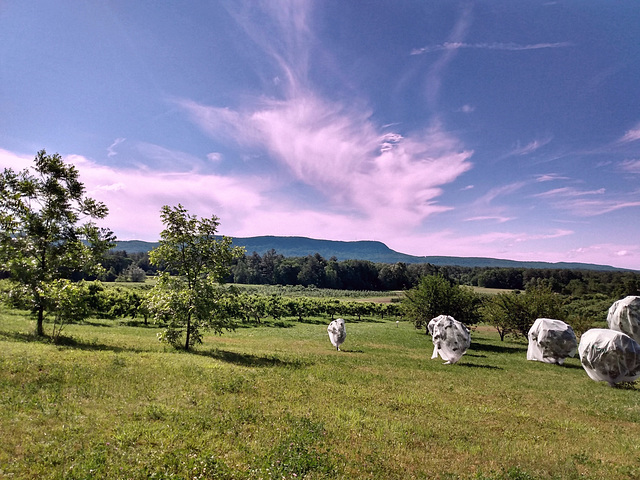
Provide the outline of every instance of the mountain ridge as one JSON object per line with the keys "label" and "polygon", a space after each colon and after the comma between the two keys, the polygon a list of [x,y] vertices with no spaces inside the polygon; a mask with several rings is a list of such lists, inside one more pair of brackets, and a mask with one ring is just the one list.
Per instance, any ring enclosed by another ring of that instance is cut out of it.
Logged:
{"label": "mountain ridge", "polygon": [[[233,245],[245,247],[248,256],[255,252],[262,255],[271,250],[288,257],[301,257],[318,253],[324,258],[336,257],[339,261],[348,260],[366,260],[378,263],[428,263],[439,266],[515,268],[574,269],[608,271],[631,271],[633,270],[604,265],[574,262],[561,262],[521,261],[483,257],[431,256],[418,256],[406,254],[393,250],[382,242],[370,240],[348,241],[324,240],[298,236],[257,236],[253,237],[232,237]],[[138,240],[116,241],[116,246],[113,250],[124,251],[131,253],[147,252],[158,246],[158,242],[150,242]]]}

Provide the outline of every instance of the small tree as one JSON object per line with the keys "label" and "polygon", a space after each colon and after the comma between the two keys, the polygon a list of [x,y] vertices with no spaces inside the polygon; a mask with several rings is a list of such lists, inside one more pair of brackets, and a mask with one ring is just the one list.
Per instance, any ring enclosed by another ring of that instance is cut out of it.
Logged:
{"label": "small tree", "polygon": [[47,312],[52,318],[52,332],[51,336],[55,342],[58,342],[63,329],[67,324],[83,320],[90,316],[91,312],[89,305],[90,292],[88,286],[83,282],[73,283],[66,279],[58,279],[45,285],[43,292],[43,296],[47,305]]}
{"label": "small tree", "polygon": [[422,278],[417,286],[406,291],[402,303],[402,308],[406,316],[413,319],[415,327],[419,329],[426,327],[431,319],[441,315],[449,315],[466,324],[476,324],[479,319],[478,309],[480,301],[477,295],[472,290],[461,287],[449,281],[441,275],[429,275]]}
{"label": "small tree", "polygon": [[[165,228],[161,233],[160,245],[149,253],[151,263],[165,270],[152,290],[149,297],[149,306],[156,319],[167,324],[167,329],[160,338],[176,346],[181,345],[184,334],[184,346],[185,350],[200,342],[203,328],[211,328],[217,333],[231,326],[227,317],[223,316],[217,306],[222,295],[226,294],[219,287],[223,280],[228,274],[230,265],[233,259],[243,254],[243,248],[231,247],[231,239],[227,237],[217,238],[216,234],[219,223],[217,216],[199,219],[189,214],[181,204],[175,207],[163,206],[160,214]],[[168,272],[176,272],[174,277]]]}
{"label": "small tree", "polygon": [[[13,290],[19,291],[36,317],[36,335],[44,335],[43,323],[47,302],[43,293],[47,284],[60,279],[69,278],[81,272],[92,275],[98,275],[102,269],[98,262],[104,253],[113,247],[115,238],[110,230],[97,227],[91,220],[106,218],[108,210],[105,205],[85,196],[85,189],[74,166],[65,164],[59,154],[47,155],[44,149],[35,156],[33,169],[17,172],[7,168],[0,176],[0,270],[9,271]],[[81,224],[84,219],[89,220]]]}
{"label": "small tree", "polygon": [[529,330],[537,318],[550,318],[566,321],[563,298],[558,294],[554,293],[549,286],[538,285],[529,288],[521,294],[515,292],[498,294],[488,299],[482,309],[482,314],[485,320],[496,328],[502,341],[507,333],[527,337]]}

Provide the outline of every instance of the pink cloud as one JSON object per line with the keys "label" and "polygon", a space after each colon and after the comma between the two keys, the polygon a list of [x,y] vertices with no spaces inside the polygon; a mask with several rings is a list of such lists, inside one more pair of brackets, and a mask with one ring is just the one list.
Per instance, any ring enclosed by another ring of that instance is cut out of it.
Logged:
{"label": "pink cloud", "polygon": [[593,216],[600,215],[627,208],[632,208],[640,206],[640,201],[633,199],[614,197],[605,197],[606,189],[602,188],[595,190],[580,190],[570,187],[563,187],[532,195],[532,197],[551,201],[551,205],[559,209],[568,211],[576,215],[583,216]]}
{"label": "pink cloud", "polygon": [[601,195],[605,194],[605,189],[601,188],[596,190],[586,191],[580,190],[570,187],[564,187],[560,188],[554,189],[548,191],[533,195],[533,197],[538,198],[553,198],[564,197],[562,198],[571,197],[580,197],[594,195]]}
{"label": "pink cloud", "polygon": [[620,168],[627,173],[640,174],[640,159],[629,159],[620,163]]}
{"label": "pink cloud", "polygon": [[381,218],[409,228],[417,225],[429,215],[447,210],[447,206],[437,205],[436,200],[441,193],[441,187],[452,182],[472,166],[468,160],[473,153],[463,149],[455,138],[443,130],[437,122],[423,131],[403,136],[396,133],[383,133],[369,120],[370,112],[352,108],[322,99],[309,92],[300,93],[287,100],[264,100],[256,107],[243,112],[196,104],[191,101],[180,101],[180,105],[197,125],[213,137],[221,140],[230,138],[239,144],[265,151],[289,171],[293,177],[320,192],[337,209],[349,209],[374,221]]}
{"label": "pink cloud", "polygon": [[466,218],[465,221],[491,221],[499,223],[504,223],[514,219],[512,218],[514,217],[499,216],[495,216],[488,215],[484,216],[478,216]]}
{"label": "pink cloud", "polygon": [[618,143],[626,143],[633,142],[639,140],[640,140],[640,123],[638,123],[631,129],[626,132],[618,141]]}

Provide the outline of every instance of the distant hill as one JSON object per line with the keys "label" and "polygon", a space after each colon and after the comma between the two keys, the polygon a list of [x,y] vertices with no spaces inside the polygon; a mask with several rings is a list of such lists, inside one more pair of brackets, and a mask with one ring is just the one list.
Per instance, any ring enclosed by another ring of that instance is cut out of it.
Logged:
{"label": "distant hill", "polygon": [[[440,266],[486,267],[515,268],[568,269],[577,269],[607,271],[626,270],[610,266],[593,264],[560,262],[556,263],[529,261],[517,261],[501,259],[478,257],[420,256],[409,255],[392,250],[382,242],[374,241],[337,241],[315,239],[304,237],[258,236],[245,238],[239,237],[233,238],[233,245],[245,247],[248,256],[255,252],[261,255],[272,249],[286,257],[300,257],[319,253],[323,258],[328,259],[335,256],[339,261],[351,259],[366,260],[378,263],[428,263]],[[118,241],[114,250],[123,250],[129,253],[147,252],[156,247],[158,243],[133,240],[127,241]]]}

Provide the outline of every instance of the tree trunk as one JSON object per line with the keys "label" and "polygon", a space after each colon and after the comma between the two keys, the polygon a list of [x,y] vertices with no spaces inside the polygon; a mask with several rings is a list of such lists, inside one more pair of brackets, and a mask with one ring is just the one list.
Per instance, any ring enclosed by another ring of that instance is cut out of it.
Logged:
{"label": "tree trunk", "polygon": [[38,336],[44,336],[43,322],[44,314],[44,306],[39,306],[38,311],[37,319],[36,334]]}
{"label": "tree trunk", "polygon": [[186,331],[185,350],[188,351],[189,349],[190,333],[191,327],[190,329],[191,319],[191,314],[189,313],[187,318]]}

